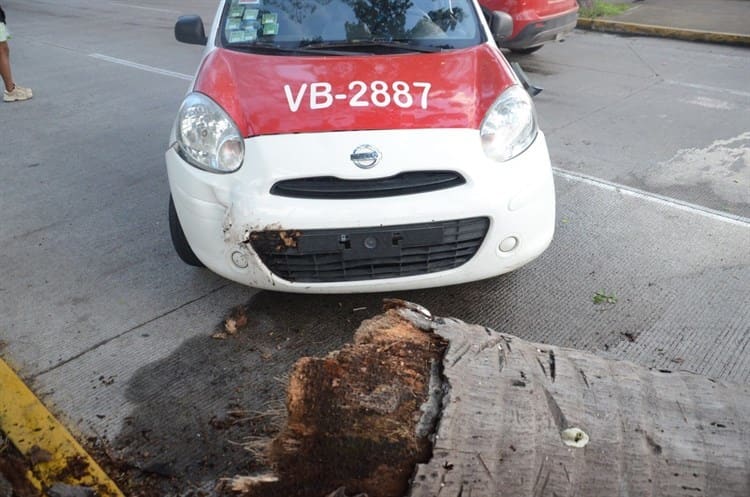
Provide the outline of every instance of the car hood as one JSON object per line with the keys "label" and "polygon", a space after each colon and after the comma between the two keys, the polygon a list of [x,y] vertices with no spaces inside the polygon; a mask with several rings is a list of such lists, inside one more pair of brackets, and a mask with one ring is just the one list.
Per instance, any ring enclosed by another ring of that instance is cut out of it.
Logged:
{"label": "car hood", "polygon": [[470,48],[434,53],[414,53],[393,55],[345,56],[289,56],[253,54],[219,48],[212,51],[205,58],[194,85],[194,90],[206,94],[224,108],[234,120],[245,137],[270,134],[362,130],[444,128],[478,128],[489,106],[509,86],[515,83],[513,73],[498,49],[487,43]]}

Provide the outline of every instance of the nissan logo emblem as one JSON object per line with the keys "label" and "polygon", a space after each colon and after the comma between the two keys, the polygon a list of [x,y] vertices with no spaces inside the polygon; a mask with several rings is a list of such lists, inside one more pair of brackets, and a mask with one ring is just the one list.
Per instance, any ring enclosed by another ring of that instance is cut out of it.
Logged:
{"label": "nissan logo emblem", "polygon": [[350,156],[350,158],[357,167],[364,169],[368,169],[377,165],[381,158],[380,152],[374,147],[370,145],[359,145]]}

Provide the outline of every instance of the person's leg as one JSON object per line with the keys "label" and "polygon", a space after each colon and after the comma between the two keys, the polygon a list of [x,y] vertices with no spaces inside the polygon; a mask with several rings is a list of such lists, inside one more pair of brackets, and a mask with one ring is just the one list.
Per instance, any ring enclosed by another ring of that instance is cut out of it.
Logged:
{"label": "person's leg", "polygon": [[9,47],[7,41],[0,41],[0,76],[2,77],[6,91],[12,91],[15,86],[12,77],[9,56]]}
{"label": "person's leg", "polygon": [[33,97],[31,89],[18,86],[13,80],[11,70],[9,52],[9,46],[7,42],[8,34],[5,24],[0,22],[0,77],[2,77],[4,85],[3,102],[11,102],[27,100]]}

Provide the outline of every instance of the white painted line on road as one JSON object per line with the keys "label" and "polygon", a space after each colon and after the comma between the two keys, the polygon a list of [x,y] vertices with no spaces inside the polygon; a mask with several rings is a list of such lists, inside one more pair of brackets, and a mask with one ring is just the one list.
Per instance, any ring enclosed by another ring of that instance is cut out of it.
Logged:
{"label": "white painted line on road", "polygon": [[741,97],[750,98],[750,92],[740,91],[742,90],[736,90],[706,85],[690,83],[673,80],[665,80],[664,82],[671,85],[681,86],[689,88],[712,92],[726,93]]}
{"label": "white painted line on road", "polygon": [[680,200],[622,185],[579,173],[562,170],[557,168],[553,168],[554,173],[558,176],[574,181],[580,182],[632,197],[648,201],[715,220],[743,227],[750,228],[750,218],[712,209]]}
{"label": "white painted line on road", "polygon": [[162,75],[176,78],[188,81],[192,81],[193,77],[192,75],[185,74],[138,63],[101,54],[95,53],[89,55],[90,57],[109,62],[122,65],[133,68]]}
{"label": "white painted line on road", "polygon": [[177,11],[166,9],[136,5],[119,2],[111,2],[109,3],[118,6],[135,8],[145,10],[161,12],[179,14],[179,12]]}

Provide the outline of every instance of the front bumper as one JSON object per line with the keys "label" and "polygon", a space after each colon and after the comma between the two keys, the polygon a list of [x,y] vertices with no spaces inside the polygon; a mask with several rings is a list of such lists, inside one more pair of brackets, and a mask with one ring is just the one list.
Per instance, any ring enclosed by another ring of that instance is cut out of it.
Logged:
{"label": "front bumper", "polygon": [[[165,153],[171,192],[185,235],[197,257],[211,270],[231,280],[254,287],[282,291],[316,293],[374,292],[442,286],[484,279],[513,270],[532,260],[544,251],[552,239],[555,215],[554,188],[546,141],[541,131],[531,148],[512,160],[501,164],[485,158],[477,131],[468,129],[436,129],[430,130],[368,131],[265,136],[246,139],[245,163],[236,173],[214,174],[189,166],[172,147]],[[297,249],[294,239],[312,230],[341,231],[341,235],[356,241],[365,241],[369,226],[380,241],[394,234],[389,228],[485,217],[488,221],[487,232],[471,257],[457,267],[430,273],[372,279],[368,277],[346,281],[291,281],[274,274],[253,247],[258,235],[267,232],[282,233],[280,251]],[[333,199],[292,198],[270,194],[272,186],[280,180],[326,175],[346,179],[369,179],[393,176],[403,171],[444,170],[456,171],[466,179],[465,184],[431,192],[380,198]],[[374,169],[357,169],[349,159],[350,152],[365,142],[381,149],[383,159]]]}

